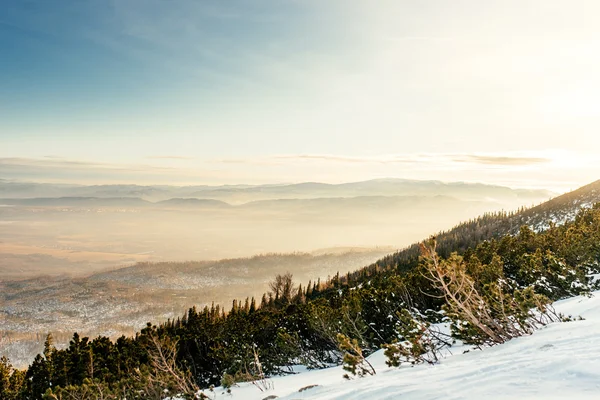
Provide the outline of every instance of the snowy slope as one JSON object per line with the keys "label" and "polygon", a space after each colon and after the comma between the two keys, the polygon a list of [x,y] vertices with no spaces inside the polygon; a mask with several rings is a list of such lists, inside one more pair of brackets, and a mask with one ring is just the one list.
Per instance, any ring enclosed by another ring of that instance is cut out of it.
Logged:
{"label": "snowy slope", "polygon": [[[349,381],[342,379],[343,371],[340,367],[316,371],[309,371],[294,375],[270,379],[274,389],[262,393],[252,384],[244,384],[233,388],[231,396],[218,389],[206,394],[215,399],[248,400],[261,400],[273,395],[279,400],[306,399],[323,400],[416,399],[475,399],[600,399],[600,290],[593,298],[577,297],[556,303],[556,310],[567,315],[583,316],[585,320],[549,325],[530,336],[516,339],[504,345],[473,351],[463,354],[461,349],[456,349],[455,354],[444,359],[437,366],[422,365],[397,369],[385,367],[385,358],[381,351],[371,356],[370,360],[378,371],[376,376]],[[310,385],[319,386],[298,392],[302,388]]]}

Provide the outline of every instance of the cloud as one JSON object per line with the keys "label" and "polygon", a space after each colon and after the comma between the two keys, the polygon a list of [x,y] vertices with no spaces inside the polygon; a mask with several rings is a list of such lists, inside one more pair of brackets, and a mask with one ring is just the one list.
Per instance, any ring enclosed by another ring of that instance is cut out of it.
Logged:
{"label": "cloud", "polygon": [[102,170],[127,171],[144,170],[161,170],[165,171],[174,169],[169,167],[163,167],[147,165],[138,165],[116,164],[75,160],[58,157],[54,157],[41,159],[35,158],[6,157],[0,159],[0,171],[11,168],[36,168],[86,170],[91,170],[95,169]]}
{"label": "cloud", "polygon": [[13,180],[22,180],[43,182],[96,183],[170,183],[176,184],[180,183],[206,181],[217,182],[229,178],[225,172],[206,169],[193,169],[140,164],[125,164],[92,162],[55,158],[50,159],[46,158],[41,159],[33,158],[0,158],[0,176]]}
{"label": "cloud", "polygon": [[169,155],[159,155],[155,156],[149,156],[145,158],[149,159],[168,160],[191,160],[195,158],[186,156]]}
{"label": "cloud", "polygon": [[[261,2],[204,2],[192,0],[181,0],[175,5],[161,0],[138,0],[122,1],[112,0],[109,13],[105,8],[100,29],[87,29],[84,35],[94,43],[145,65],[152,64],[154,69],[160,68],[188,79],[205,78],[195,82],[196,89],[200,82],[212,82],[211,86],[203,83],[203,87],[213,86],[217,82],[221,86],[230,85],[239,91],[240,86],[250,86],[256,90],[256,79],[265,75],[262,71],[283,58],[297,54],[291,49],[310,39],[305,33],[300,41],[294,35],[293,22],[302,18],[297,11],[307,7],[300,2],[279,2],[272,0]],[[318,44],[319,38],[315,27],[310,37]]]}
{"label": "cloud", "polygon": [[317,160],[329,162],[354,163],[368,163],[372,162],[379,163],[383,163],[391,161],[388,156],[374,157],[356,157],[339,155],[319,154],[301,154],[297,155],[282,155],[274,156],[271,158],[278,160],[306,161],[307,160]]}
{"label": "cloud", "polygon": [[67,159],[57,156],[46,156],[42,159],[15,157],[8,157],[0,158],[0,168],[21,167],[47,167],[51,168],[56,167],[71,167],[75,166],[88,167],[96,167],[109,166],[106,164],[98,163]]}
{"label": "cloud", "polygon": [[249,157],[214,159],[195,158],[184,163],[164,163],[159,160],[179,160],[188,158],[174,154],[150,156],[146,157],[147,162],[133,163],[116,163],[85,161],[56,157],[28,158],[8,157],[0,158],[0,177],[8,180],[65,183],[101,184],[106,183],[141,184],[169,184],[176,185],[244,183],[248,184],[315,181],[338,183],[354,180],[392,177],[396,178],[483,181],[489,183],[500,183],[545,175],[547,181],[554,181],[563,176],[573,176],[573,168],[582,168],[591,163],[578,157],[580,164],[573,164],[574,156],[570,153],[554,151],[535,152],[383,154],[357,156],[309,153],[299,154],[279,154]]}
{"label": "cloud", "polygon": [[462,165],[466,164],[513,167],[536,165],[554,162],[553,158],[538,156],[522,156],[506,154],[444,154],[423,153],[419,154],[393,154],[373,156],[352,156],[325,154],[290,154],[266,156],[262,157],[227,159],[220,159],[216,162],[231,164],[242,164],[263,165],[270,164],[316,162],[343,164],[381,164],[450,165],[455,164]]}
{"label": "cloud", "polygon": [[551,158],[541,157],[529,157],[507,156],[477,155],[464,155],[455,158],[454,161],[488,165],[511,166],[523,166],[549,163],[553,161]]}
{"label": "cloud", "polygon": [[260,157],[238,158],[216,159],[215,162],[226,164],[270,165],[299,163],[314,162],[322,162],[334,164],[359,164],[363,163],[386,164],[408,164],[418,162],[421,158],[426,159],[430,156],[418,155],[391,155],[369,156],[351,156],[327,154],[284,154],[282,155],[273,155]]}

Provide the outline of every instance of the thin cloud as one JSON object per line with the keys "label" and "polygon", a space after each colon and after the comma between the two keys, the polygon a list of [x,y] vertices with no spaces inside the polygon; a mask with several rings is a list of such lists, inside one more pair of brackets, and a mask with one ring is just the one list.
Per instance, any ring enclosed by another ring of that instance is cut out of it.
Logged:
{"label": "thin cloud", "polygon": [[429,164],[436,165],[466,164],[487,165],[510,166],[528,166],[553,162],[553,158],[530,156],[471,154],[424,154],[397,154],[374,156],[351,156],[324,154],[289,154],[250,158],[220,159],[216,161],[228,164],[250,164],[254,165],[277,164],[288,162],[301,162],[320,161],[328,163],[345,163],[358,164],[362,163],[393,164],[420,164],[425,165]]}
{"label": "thin cloud", "polygon": [[301,154],[299,155],[284,155],[274,156],[273,158],[280,160],[317,160],[337,162],[359,163],[370,162],[380,162],[383,160],[377,160],[373,158],[363,157],[340,156],[336,155],[307,154]]}
{"label": "thin cloud", "polygon": [[193,169],[137,164],[117,164],[61,159],[11,158],[0,158],[0,175],[6,178],[21,180],[51,182],[114,182],[125,183],[148,182],[173,182],[186,181],[193,182],[199,180],[218,181],[229,177],[219,171],[203,169]]}
{"label": "thin cloud", "polygon": [[110,164],[106,164],[66,159],[56,156],[47,156],[42,159],[14,157],[8,157],[0,158],[0,167],[22,166],[29,167],[71,167],[75,166],[82,167],[98,167],[107,166]]}
{"label": "thin cloud", "polygon": [[567,171],[563,165],[571,156],[565,153],[546,151],[545,152],[501,153],[447,153],[391,154],[360,156],[353,156],[330,154],[278,154],[267,156],[214,159],[201,159],[174,165],[152,164],[151,159],[188,159],[183,156],[173,155],[159,155],[147,157],[148,163],[116,163],[85,161],[62,158],[38,158],[0,157],[0,177],[6,179],[45,182],[91,183],[155,183],[184,184],[207,183],[213,184],[234,183],[276,183],[293,179],[299,181],[314,180],[315,173],[323,180],[342,182],[360,175],[362,179],[387,176],[423,179],[439,178],[440,174],[453,178],[461,176],[482,176],[487,178],[491,172],[496,176],[503,173],[507,176],[524,171],[549,171],[554,170]]}
{"label": "thin cloud", "polygon": [[276,155],[263,157],[224,159],[218,159],[216,162],[227,164],[240,164],[263,165],[268,165],[281,164],[287,161],[292,162],[300,162],[321,161],[331,163],[349,163],[353,164],[368,163],[377,163],[381,164],[394,163],[413,163],[419,158],[412,155],[401,156],[397,155],[371,156],[351,156],[324,154],[287,154],[285,155]]}
{"label": "thin cloud", "polygon": [[147,159],[172,160],[191,160],[195,158],[186,156],[169,155],[159,155],[155,156],[150,156],[146,157]]}
{"label": "thin cloud", "polygon": [[105,170],[131,172],[175,172],[181,169],[173,167],[149,165],[129,164],[118,164],[82,161],[78,160],[73,160],[61,158],[46,159],[26,158],[0,158],[0,170],[25,168],[34,169],[44,169],[77,170],[81,171],[90,170]]}
{"label": "thin cloud", "polygon": [[525,166],[549,163],[553,161],[552,159],[543,157],[529,157],[507,156],[474,155],[465,155],[454,158],[453,161],[488,165],[511,166]]}

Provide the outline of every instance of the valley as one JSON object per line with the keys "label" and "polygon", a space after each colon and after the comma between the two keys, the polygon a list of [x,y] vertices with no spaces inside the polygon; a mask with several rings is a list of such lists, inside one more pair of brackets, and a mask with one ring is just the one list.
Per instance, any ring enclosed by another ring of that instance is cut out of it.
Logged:
{"label": "valley", "polygon": [[298,282],[320,279],[324,281],[338,272],[344,273],[372,263],[393,251],[392,248],[323,249],[320,254],[297,253],[293,254],[274,254],[245,258],[198,262],[175,262],[139,263],[130,267],[95,273],[86,277],[47,276],[16,281],[0,281],[0,355],[8,356],[15,365],[25,367],[42,348],[45,335],[50,331],[55,338],[58,346],[65,346],[74,331],[88,337],[107,336],[115,339],[122,335],[132,335],[151,321],[155,323],[181,317],[192,304],[202,308],[213,303],[227,305],[234,299],[242,300],[253,296],[260,297],[268,288],[268,283],[278,271],[293,271],[294,277]]}
{"label": "valley", "polygon": [[[475,184],[386,180],[340,185],[298,185],[239,188],[218,187],[199,191],[199,188],[118,186],[69,187],[8,182],[0,182],[0,280],[26,279],[41,275],[57,275],[85,276],[95,272],[126,266],[143,261],[217,260],[227,258],[250,257],[258,254],[273,253],[308,252],[323,248],[354,247],[381,247],[401,248],[433,232],[449,228],[460,222],[489,211],[510,210],[548,200],[552,193],[542,190],[529,191]],[[174,198],[152,202],[159,192],[163,195],[202,195],[210,198]],[[258,193],[263,200],[233,205],[242,194],[246,200]],[[57,197],[18,197],[50,194]],[[96,197],[68,197],[82,194]]]}

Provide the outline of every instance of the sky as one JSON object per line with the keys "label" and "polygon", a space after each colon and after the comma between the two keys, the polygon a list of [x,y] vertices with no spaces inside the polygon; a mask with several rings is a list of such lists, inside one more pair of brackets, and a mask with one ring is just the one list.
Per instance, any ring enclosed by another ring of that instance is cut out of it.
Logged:
{"label": "sky", "polygon": [[593,0],[420,0],[327,0],[2,0],[0,16],[0,179],[86,183],[199,184],[265,183],[310,181],[343,182],[386,177],[493,183],[517,187],[542,187],[564,192],[600,178],[600,133],[600,2]]}

